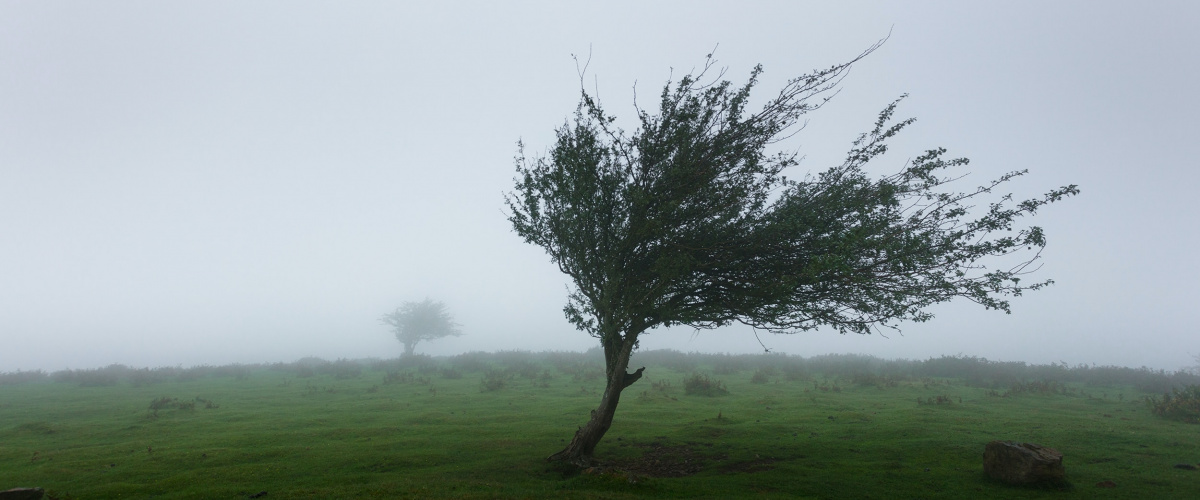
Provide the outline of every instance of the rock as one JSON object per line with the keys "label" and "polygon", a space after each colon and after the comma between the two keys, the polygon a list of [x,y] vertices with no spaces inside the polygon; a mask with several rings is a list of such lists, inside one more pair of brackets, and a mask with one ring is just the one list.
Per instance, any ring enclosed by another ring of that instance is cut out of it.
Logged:
{"label": "rock", "polygon": [[0,500],[41,500],[44,495],[44,490],[41,488],[14,488],[0,492]]}
{"label": "rock", "polygon": [[1031,443],[1019,443],[1012,441],[1001,441],[997,440],[988,443],[985,448],[984,459],[984,471],[990,477],[1011,484],[1058,483],[1065,479],[1065,471],[1062,462],[1062,454],[1054,449]]}

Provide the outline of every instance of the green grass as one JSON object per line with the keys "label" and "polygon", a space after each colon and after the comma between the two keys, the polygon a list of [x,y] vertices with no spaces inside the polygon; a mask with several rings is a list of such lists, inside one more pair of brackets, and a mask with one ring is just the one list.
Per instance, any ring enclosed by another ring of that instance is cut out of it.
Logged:
{"label": "green grass", "polygon": [[[57,498],[243,498],[265,490],[270,498],[518,498],[757,497],[826,498],[1200,498],[1200,472],[1175,468],[1175,464],[1200,462],[1200,426],[1154,417],[1134,388],[1059,384],[1044,392],[972,387],[957,379],[806,376],[789,379],[776,370],[716,369],[711,366],[648,366],[644,379],[624,392],[614,425],[596,451],[611,466],[584,473],[542,460],[562,447],[598,401],[603,381],[582,371],[545,365],[511,371],[503,389],[481,392],[484,369],[466,369],[455,379],[429,369],[384,384],[385,371],[365,369],[357,376],[307,375],[258,368],[247,376],[212,376],[133,387],[130,383],[86,387],[62,381],[0,385],[0,488],[41,485]],[[994,439],[1036,442],[1062,451],[1070,485],[1060,488],[1017,488],[994,483],[981,472],[984,444]],[[723,383],[729,394],[711,397],[685,395],[684,380],[699,372]],[[150,403],[159,397],[211,400],[217,408],[149,410]],[[644,471],[650,465],[661,473],[688,474],[678,477],[653,477]],[[1117,488],[1098,488],[1100,481],[1113,481]]]}

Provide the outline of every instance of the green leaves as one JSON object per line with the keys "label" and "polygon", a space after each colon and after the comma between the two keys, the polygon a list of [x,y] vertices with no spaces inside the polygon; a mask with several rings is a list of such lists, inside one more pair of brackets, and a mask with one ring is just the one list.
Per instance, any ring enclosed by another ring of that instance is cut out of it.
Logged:
{"label": "green leaves", "polygon": [[[1016,202],[1008,194],[980,209],[971,204],[1025,171],[1011,172],[982,187],[958,193],[947,188],[964,175],[965,158],[946,159],[944,147],[927,150],[895,174],[873,179],[864,166],[889,151],[887,142],[915,120],[893,118],[903,96],[883,108],[870,131],[856,139],[842,164],[796,182],[785,180],[782,172],[798,163],[795,152],[767,153],[768,147],[790,136],[801,116],[822,106],[848,67],[879,45],[850,62],[793,79],[758,112],[749,112],[746,105],[763,69],[756,67],[742,87],[723,80],[703,83],[712,61],[700,72],[664,86],[656,113],[638,109],[639,129],[627,135],[586,91],[572,121],[557,130],[557,141],[546,157],[528,158],[518,154],[516,187],[506,200],[514,230],[528,242],[542,246],[576,285],[564,313],[578,327],[602,339],[621,337],[632,339],[649,328],[681,324],[707,329],[736,321],[783,334],[829,325],[841,332],[866,333],[904,321],[928,321],[927,307],[959,296],[993,309],[1010,310],[1005,298],[1048,285],[1050,281],[1022,282],[1048,240],[1037,226],[1014,230],[1020,218],[1033,215],[1043,206],[1079,192],[1075,185],[1058,188],[1040,198]],[[1018,264],[998,269],[990,267],[998,258]],[[1009,257],[1025,252],[1024,260]]]}

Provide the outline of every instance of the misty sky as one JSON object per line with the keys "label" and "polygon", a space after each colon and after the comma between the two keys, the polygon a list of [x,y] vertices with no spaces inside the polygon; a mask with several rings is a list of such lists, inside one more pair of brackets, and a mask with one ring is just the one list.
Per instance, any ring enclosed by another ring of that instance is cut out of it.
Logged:
{"label": "misty sky", "polygon": [[[773,95],[786,78],[846,61],[892,31],[890,41],[851,70],[839,95],[783,146],[806,155],[794,178],[838,164],[857,134],[868,130],[880,108],[908,92],[897,116],[919,118],[871,168],[887,174],[930,147],[972,159],[964,191],[1014,169],[1031,171],[1005,188],[1022,199],[1074,182],[1083,194],[1050,206],[1030,222],[1045,227],[1049,241],[1038,277],[1055,279],[1055,286],[1015,299],[1011,316],[963,301],[937,306],[933,322],[903,325],[903,335],[842,336],[827,330],[761,338],[773,351],[801,355],[850,352],[917,359],[960,354],[1003,360],[1178,368],[1195,364],[1200,275],[1195,144],[1200,131],[1200,2],[515,2],[102,2],[0,1],[0,371],[97,367],[112,363],[159,366],[398,356],[403,349],[378,318],[406,300],[443,299],[466,335],[418,345],[417,352],[441,355],[477,350],[584,350],[596,343],[562,319],[567,282],[541,249],[521,242],[506,222],[502,195],[512,187],[517,140],[534,153],[545,152],[579,100],[580,80],[572,53],[591,61],[583,81],[631,129],[634,91],[650,107],[667,79],[699,66],[713,49],[728,78],[740,84],[757,62],[765,67],[757,97]],[[683,328],[644,334],[641,349],[750,353],[762,351],[749,328],[698,332]]]}

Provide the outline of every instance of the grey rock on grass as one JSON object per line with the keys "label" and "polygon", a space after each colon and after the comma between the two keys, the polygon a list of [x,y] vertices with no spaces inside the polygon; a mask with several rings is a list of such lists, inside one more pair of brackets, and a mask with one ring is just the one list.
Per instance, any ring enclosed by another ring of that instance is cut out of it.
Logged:
{"label": "grey rock on grass", "polygon": [[13,488],[5,491],[0,491],[0,500],[41,500],[44,496],[44,490],[41,488]]}
{"label": "grey rock on grass", "polygon": [[1065,471],[1062,462],[1062,453],[1054,449],[1031,443],[1023,443],[996,440],[988,443],[985,448],[984,459],[984,471],[988,476],[1006,483],[1020,485],[1040,483],[1056,483],[1064,481]]}

